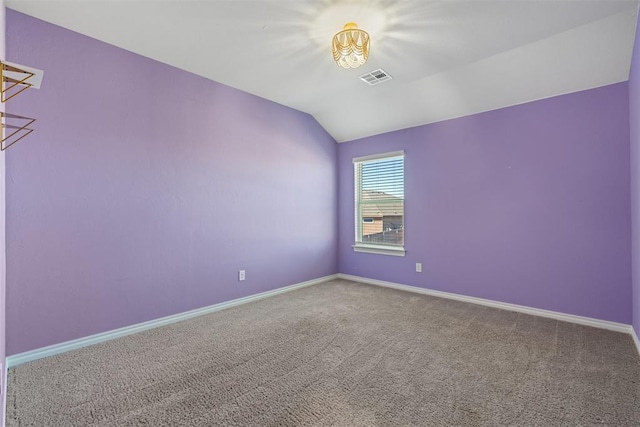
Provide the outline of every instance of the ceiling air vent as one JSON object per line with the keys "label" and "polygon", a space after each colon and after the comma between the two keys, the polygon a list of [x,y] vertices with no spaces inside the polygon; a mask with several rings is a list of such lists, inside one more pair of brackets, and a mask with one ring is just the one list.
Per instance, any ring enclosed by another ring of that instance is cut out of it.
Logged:
{"label": "ceiling air vent", "polygon": [[360,79],[370,85],[375,85],[389,80],[393,78],[389,74],[381,69],[378,69],[371,72],[361,75]]}

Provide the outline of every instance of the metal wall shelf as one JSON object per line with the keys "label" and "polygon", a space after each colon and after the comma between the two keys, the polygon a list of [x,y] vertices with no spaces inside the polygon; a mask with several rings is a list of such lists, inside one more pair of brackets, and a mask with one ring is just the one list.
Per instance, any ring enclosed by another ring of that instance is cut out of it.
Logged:
{"label": "metal wall shelf", "polygon": [[18,115],[8,113],[4,112],[0,112],[0,117],[2,121],[3,135],[0,145],[0,151],[3,151],[29,134],[34,130],[28,126],[35,122],[35,119]]}
{"label": "metal wall shelf", "polygon": [[[4,103],[30,88],[39,89],[41,84],[44,72],[41,70],[5,61],[0,62],[0,101]],[[28,127],[35,122],[35,119],[5,112],[0,112],[0,119],[2,127],[2,138],[0,142],[0,151],[3,151],[31,133],[34,129]]]}

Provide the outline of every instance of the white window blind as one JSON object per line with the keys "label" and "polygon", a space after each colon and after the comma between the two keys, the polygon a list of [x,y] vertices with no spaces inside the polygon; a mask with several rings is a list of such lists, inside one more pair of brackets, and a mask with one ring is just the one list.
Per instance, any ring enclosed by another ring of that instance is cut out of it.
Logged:
{"label": "white window blind", "polygon": [[356,232],[354,249],[358,251],[404,255],[404,152],[394,152],[379,155],[363,157],[353,159],[354,164],[355,198],[355,226]]}

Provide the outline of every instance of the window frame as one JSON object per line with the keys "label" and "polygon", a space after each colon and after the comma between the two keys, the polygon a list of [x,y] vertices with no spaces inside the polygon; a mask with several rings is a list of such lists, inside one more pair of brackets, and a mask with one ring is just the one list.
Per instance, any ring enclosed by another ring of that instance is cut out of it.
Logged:
{"label": "window frame", "polygon": [[[360,186],[361,176],[359,176],[358,165],[368,162],[402,157],[403,161],[403,188],[405,183],[404,163],[405,159],[405,152],[402,150],[352,158],[354,169],[354,202],[355,232],[354,243],[352,247],[355,252],[360,252],[396,256],[405,256],[406,252],[403,238],[403,245],[396,245],[372,243],[365,243],[357,241],[361,236],[364,218],[362,214],[362,206],[360,202],[361,187]],[[404,198],[403,199],[403,213],[402,217],[404,238],[406,238],[404,231],[406,228]]]}

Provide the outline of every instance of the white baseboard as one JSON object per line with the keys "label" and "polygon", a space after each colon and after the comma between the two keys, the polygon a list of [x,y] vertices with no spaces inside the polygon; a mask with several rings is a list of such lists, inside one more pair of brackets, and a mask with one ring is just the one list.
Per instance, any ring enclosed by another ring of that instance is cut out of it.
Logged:
{"label": "white baseboard", "polygon": [[[627,333],[632,333],[633,329],[631,325],[591,318],[524,306],[457,294],[447,292],[439,291],[367,278],[340,273],[337,278],[358,282],[401,290],[433,296],[461,301],[511,311],[544,317],[613,331]],[[636,346],[638,346],[637,336],[636,339]]]}
{"label": "white baseboard", "polygon": [[195,317],[229,308],[261,299],[336,279],[338,275],[334,274],[273,290],[193,310],[117,329],[69,341],[13,355],[6,358],[6,365],[7,369],[27,362],[77,349],[154,328],[170,324]]}
{"label": "white baseboard", "polygon": [[3,372],[3,397],[6,398],[7,377],[6,373],[7,369],[27,362],[77,349],[102,342],[158,327],[254,301],[338,278],[379,286],[455,300],[538,316],[630,334],[640,354],[640,340],[631,325],[590,318],[496,301],[395,283],[340,273],[241,298],[157,319],[49,346],[14,355],[7,357]]}
{"label": "white baseboard", "polygon": [[631,334],[637,350],[640,355],[640,340],[635,330],[636,329],[631,328]]}

